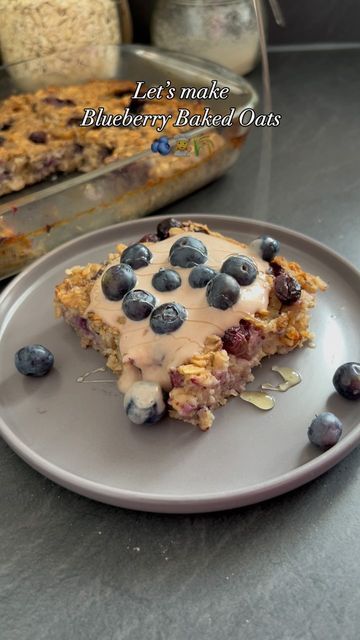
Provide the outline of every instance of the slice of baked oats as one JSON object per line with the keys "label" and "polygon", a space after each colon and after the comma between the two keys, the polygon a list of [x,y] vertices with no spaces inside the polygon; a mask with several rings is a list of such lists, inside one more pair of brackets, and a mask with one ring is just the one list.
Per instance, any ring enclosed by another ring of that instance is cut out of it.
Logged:
{"label": "slice of baked oats", "polygon": [[225,404],[230,397],[239,395],[253,378],[252,370],[266,355],[283,354],[303,345],[312,338],[309,326],[309,311],[314,305],[316,292],[327,287],[321,279],[306,272],[297,264],[278,255],[278,242],[265,236],[247,245],[212,231],[204,224],[171,220],[160,223],[157,234],[150,234],[129,247],[120,244],[104,263],[72,267],[55,290],[55,312],[76,330],[83,347],[92,347],[104,354],[108,366],[119,378],[119,388],[125,395],[125,405],[130,419],[135,422],[156,422],[166,410],[171,417],[194,424],[206,431],[212,424],[215,409]]}

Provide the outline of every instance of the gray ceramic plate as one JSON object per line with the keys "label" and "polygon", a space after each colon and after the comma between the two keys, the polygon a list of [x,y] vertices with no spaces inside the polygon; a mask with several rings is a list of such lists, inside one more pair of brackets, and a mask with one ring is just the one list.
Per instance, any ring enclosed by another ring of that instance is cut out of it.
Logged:
{"label": "gray ceramic plate", "polygon": [[[300,385],[276,397],[277,403],[272,411],[264,413],[236,398],[219,410],[213,427],[207,434],[179,422],[168,420],[151,427],[132,425],[122,410],[122,400],[109,373],[93,374],[96,380],[103,378],[104,382],[76,383],[78,377],[103,365],[101,356],[90,350],[82,350],[74,333],[60,321],[55,320],[52,305],[54,285],[63,278],[65,267],[103,259],[118,241],[131,242],[153,229],[160,218],[145,219],[98,231],[70,242],[39,260],[13,281],[3,293],[0,306],[0,368],[1,434],[10,446],[30,465],[56,482],[80,494],[118,506],[151,511],[180,513],[219,510],[254,503],[288,491],[322,474],[349,453],[360,442],[359,403],[344,400],[333,392],[332,375],[338,365],[346,361],[359,359],[360,275],[351,265],[327,248],[300,234],[262,222],[218,216],[210,219],[212,228],[247,242],[267,230],[281,241],[284,255],[301,263],[304,268],[319,275],[329,283],[329,290],[319,296],[318,306],[313,313],[312,326],[316,333],[316,346],[286,356],[269,359],[256,373],[255,387],[265,381],[278,382],[270,367],[276,363],[291,366],[301,373],[303,381]],[[15,350],[28,343],[42,343],[53,351],[56,361],[55,369],[44,379],[30,379],[17,374],[13,362]],[[322,454],[307,442],[307,427],[314,415],[324,410],[334,411],[344,423],[344,433],[337,446]],[[193,220],[206,221],[206,216],[193,215]]]}

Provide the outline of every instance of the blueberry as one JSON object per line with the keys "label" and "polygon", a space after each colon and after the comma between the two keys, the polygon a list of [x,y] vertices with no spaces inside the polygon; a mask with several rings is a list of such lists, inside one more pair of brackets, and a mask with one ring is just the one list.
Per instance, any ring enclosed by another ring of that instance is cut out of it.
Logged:
{"label": "blueberry", "polygon": [[169,237],[169,232],[170,228],[181,228],[181,223],[175,219],[173,218],[167,218],[159,223],[157,226],[157,234],[161,240],[165,239]]}
{"label": "blueberry", "polygon": [[223,310],[225,310],[233,306],[238,301],[240,294],[240,287],[235,279],[231,276],[224,273],[219,273],[207,285],[206,293],[208,305]]}
{"label": "blueberry", "polygon": [[333,413],[327,412],[323,412],[316,416],[308,429],[308,437],[311,443],[321,448],[326,449],[336,444],[338,441],[342,433],[342,423]]}
{"label": "blueberry", "polygon": [[348,362],[338,367],[333,377],[333,384],[337,392],[347,399],[354,400],[360,400],[360,363],[352,362]]}
{"label": "blueberry", "polygon": [[2,145],[4,144],[6,140],[4,136],[0,136],[0,146],[4,146]]}
{"label": "blueberry", "polygon": [[148,247],[142,244],[139,243],[128,246],[122,254],[121,258],[121,262],[128,264],[134,269],[138,269],[147,266],[150,262],[152,258],[152,254]]}
{"label": "blueberry", "polygon": [[301,297],[301,287],[297,280],[284,271],[275,277],[275,294],[282,304],[287,305],[293,304],[295,302]]}
{"label": "blueberry", "polygon": [[167,142],[160,142],[159,140],[158,151],[161,155],[167,155],[170,153],[171,149],[170,144]]}
{"label": "blueberry", "polygon": [[83,117],[79,117],[75,116],[70,118],[67,120],[67,126],[80,126],[81,122],[82,124]]}
{"label": "blueberry", "polygon": [[273,260],[275,256],[279,253],[280,247],[280,243],[275,239],[269,236],[263,235],[259,238],[261,242],[260,247],[261,255],[264,260],[269,262]]}
{"label": "blueberry", "polygon": [[154,310],[150,318],[150,325],[153,331],[158,334],[165,334],[173,332],[180,328],[187,316],[185,308],[179,303],[172,302],[170,303],[162,304]]}
{"label": "blueberry", "polygon": [[170,291],[174,290],[181,286],[181,278],[179,274],[175,270],[169,269],[161,269],[152,277],[152,286],[157,290],[161,292]]}
{"label": "blueberry", "polygon": [[156,301],[155,297],[149,292],[140,289],[130,291],[124,298],[122,305],[122,308],[126,316],[133,321],[139,321],[143,320],[149,316],[155,307]]}
{"label": "blueberry", "polygon": [[156,140],[151,144],[151,150],[153,153],[157,153],[159,149],[159,142],[160,141]]}
{"label": "blueberry", "polygon": [[202,288],[206,286],[211,279],[215,277],[217,272],[209,267],[202,265],[196,265],[191,271],[189,275],[189,280],[188,278],[189,283],[192,288]]}
{"label": "blueberry", "polygon": [[103,273],[101,283],[102,290],[106,298],[113,301],[119,301],[136,285],[136,277],[132,268],[126,264],[120,263],[120,264],[112,266]]}
{"label": "blueberry", "polygon": [[45,144],[47,141],[47,135],[45,132],[41,131],[36,131],[31,133],[28,137],[30,141],[36,144]]}
{"label": "blueberry", "polygon": [[133,384],[129,391],[124,395],[124,408],[129,419],[136,424],[152,424],[158,422],[165,415],[166,409],[163,392],[159,384],[154,382],[140,381]]}
{"label": "blueberry", "polygon": [[17,351],[15,355],[15,365],[18,371],[24,375],[37,377],[41,377],[47,374],[51,369],[54,363],[54,355],[45,347],[38,344],[26,346]]}
{"label": "blueberry", "polygon": [[244,255],[234,255],[225,260],[221,268],[221,272],[225,273],[233,277],[238,283],[240,285],[246,286],[252,284],[258,275],[258,270],[254,261],[250,258]]}
{"label": "blueberry", "polygon": [[177,240],[172,246],[170,250],[170,261],[173,266],[177,266],[185,268],[189,268],[199,264],[205,263],[207,259],[207,250],[203,242],[193,237],[183,236]]}

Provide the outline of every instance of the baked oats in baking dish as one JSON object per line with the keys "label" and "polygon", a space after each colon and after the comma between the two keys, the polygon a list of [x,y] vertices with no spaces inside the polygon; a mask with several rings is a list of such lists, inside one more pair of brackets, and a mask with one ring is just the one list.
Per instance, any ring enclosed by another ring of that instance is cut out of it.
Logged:
{"label": "baked oats in baking dish", "polygon": [[247,245],[212,231],[205,225],[190,221],[184,222],[169,219],[161,222],[156,231],[130,246],[119,244],[105,262],[68,268],[65,279],[55,289],[55,308],[58,317],[63,317],[79,336],[83,347],[92,347],[105,356],[107,365],[117,376],[128,417],[135,423],[154,423],[167,413],[173,418],[194,424],[205,431],[212,425],[215,409],[225,404],[229,398],[239,395],[253,378],[252,370],[266,355],[285,354],[304,345],[312,336],[309,327],[309,311],[314,305],[316,292],[327,287],[321,279],[304,271],[301,266],[279,255],[279,242],[265,235]]}
{"label": "baked oats in baking dish", "polygon": [[[31,93],[12,96],[0,102],[0,195],[19,191],[27,186],[38,183],[55,174],[68,174],[74,172],[88,172],[121,159],[128,158],[149,149],[155,138],[163,135],[172,137],[183,134],[189,127],[173,127],[179,107],[188,107],[193,114],[201,114],[205,106],[199,101],[156,99],[150,101],[132,97],[136,88],[135,82],[124,80],[99,80],[71,86],[54,86]],[[134,116],[141,114],[149,119],[145,126],[136,127],[114,126],[104,126],[95,119],[92,126],[79,126],[88,108],[122,117],[126,113]],[[163,178],[172,173],[174,164],[180,160],[174,156],[166,157],[166,162],[156,162]],[[150,119],[155,113],[166,119],[167,124],[159,135],[156,123]],[[210,132],[213,151],[225,144],[218,133]]]}

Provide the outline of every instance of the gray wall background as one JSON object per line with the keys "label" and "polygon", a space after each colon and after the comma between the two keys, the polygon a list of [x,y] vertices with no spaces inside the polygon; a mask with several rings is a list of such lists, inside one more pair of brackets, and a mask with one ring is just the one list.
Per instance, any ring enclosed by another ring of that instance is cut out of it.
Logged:
{"label": "gray wall background", "polygon": [[[360,42],[360,0],[279,0],[287,25],[285,29],[277,27],[271,16],[269,20],[269,44],[276,45],[287,44],[341,42]],[[151,12],[155,4],[155,0],[129,0],[133,17],[135,41],[145,43],[150,40],[149,29]]]}

